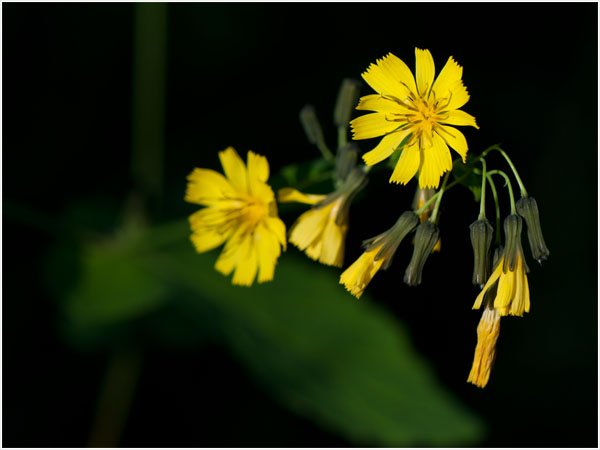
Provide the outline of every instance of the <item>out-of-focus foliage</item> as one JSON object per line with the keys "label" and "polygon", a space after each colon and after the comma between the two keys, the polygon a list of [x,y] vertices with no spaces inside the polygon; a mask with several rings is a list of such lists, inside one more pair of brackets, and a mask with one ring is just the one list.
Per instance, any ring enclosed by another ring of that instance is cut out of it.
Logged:
{"label": "out-of-focus foliage", "polygon": [[[249,288],[232,287],[229,280],[214,271],[215,252],[197,255],[189,242],[187,220],[129,233],[126,238],[84,244],[76,253],[59,247],[48,260],[50,271],[56,275],[70,269],[67,255],[79,255],[71,262],[80,264],[79,274],[66,284],[54,279],[64,318],[64,332],[74,345],[110,346],[106,336],[124,336],[146,319],[152,324],[155,339],[178,340],[177,333],[190,333],[222,341],[236,355],[259,384],[284,406],[359,445],[404,446],[465,445],[481,439],[482,423],[436,382],[431,369],[411,346],[409,337],[401,324],[375,305],[367,295],[358,302],[337,283],[338,271],[314,264],[291,249],[284,254],[277,267],[274,281]],[[155,318],[171,307],[181,310],[187,322],[180,327],[165,314],[165,322]]]}

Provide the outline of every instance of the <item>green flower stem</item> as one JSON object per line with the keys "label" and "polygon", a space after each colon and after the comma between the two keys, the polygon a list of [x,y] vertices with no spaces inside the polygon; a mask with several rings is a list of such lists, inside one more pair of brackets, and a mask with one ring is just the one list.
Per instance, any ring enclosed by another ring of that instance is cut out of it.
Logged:
{"label": "green flower stem", "polygon": [[485,159],[482,157],[480,157],[483,168],[482,171],[482,182],[481,191],[480,206],[480,210],[478,220],[482,220],[486,218],[485,213],[485,202],[486,174],[486,163]]}
{"label": "green flower stem", "polygon": [[516,209],[513,191],[510,179],[506,173],[502,171],[498,170],[493,170],[487,173],[490,177],[493,175],[498,175],[502,176],[505,180],[506,186],[509,192],[510,201],[511,207],[511,214],[516,214]]}
{"label": "green flower stem", "polygon": [[430,218],[429,221],[433,223],[436,223],[439,208],[443,194],[446,188],[446,184],[448,179],[451,172],[452,171],[448,171],[444,177],[441,188],[440,189],[437,194],[438,197],[435,204],[434,209]]}
{"label": "green flower stem", "polygon": [[338,149],[339,149],[347,145],[348,141],[347,134],[347,127],[345,126],[339,126],[338,129]]}
{"label": "green flower stem", "polygon": [[[414,211],[415,214],[418,215],[422,214],[429,206],[432,203],[437,200],[438,196],[440,196],[441,190],[440,190],[424,203],[419,209]],[[452,182],[446,186],[444,190],[447,191],[459,183],[471,173],[467,171],[463,176],[459,177]],[[446,174],[447,177],[451,171]]]}
{"label": "green flower stem", "polygon": [[167,5],[158,3],[137,3],[134,7],[134,14],[132,68],[133,77],[132,92],[132,113],[131,172],[136,190],[142,198],[142,202],[154,212],[160,207],[163,197],[165,129],[167,34]]}
{"label": "green flower stem", "polygon": [[315,144],[325,159],[326,160],[330,162],[334,162],[335,161],[335,157],[334,155],[324,142],[319,141]]}
{"label": "green flower stem", "polygon": [[524,185],[511,159],[506,153],[498,144],[492,146],[487,149],[481,154],[481,158],[485,157],[490,151],[495,150],[501,153],[511,168],[511,169],[520,188],[520,192],[522,197],[527,197],[528,195]]}
{"label": "green flower stem", "polygon": [[493,180],[489,173],[487,173],[486,176],[491,189],[495,204],[496,226],[496,244],[500,244],[501,239],[500,224],[500,210],[498,197],[496,188]]}

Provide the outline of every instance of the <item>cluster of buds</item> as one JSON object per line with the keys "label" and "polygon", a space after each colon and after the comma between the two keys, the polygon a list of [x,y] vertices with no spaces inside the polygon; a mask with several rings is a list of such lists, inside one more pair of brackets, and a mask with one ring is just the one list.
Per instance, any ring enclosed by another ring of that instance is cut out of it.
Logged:
{"label": "cluster of buds", "polygon": [[524,219],[527,226],[530,246],[533,258],[540,262],[548,258],[549,252],[542,235],[537,204],[534,198],[525,196],[516,203],[517,214],[512,213],[504,219],[505,245],[496,249],[492,268],[490,272],[490,251],[492,240],[493,228],[486,219],[479,219],[470,226],[471,238],[474,254],[473,284],[479,285],[482,289],[472,308],[477,309],[484,305],[484,310],[477,331],[478,339],[472,368],[467,381],[483,388],[488,383],[496,352],[496,343],[499,336],[501,317],[509,315],[520,316],[530,311],[530,295],[527,275],[529,271],[522,248],[521,237]]}

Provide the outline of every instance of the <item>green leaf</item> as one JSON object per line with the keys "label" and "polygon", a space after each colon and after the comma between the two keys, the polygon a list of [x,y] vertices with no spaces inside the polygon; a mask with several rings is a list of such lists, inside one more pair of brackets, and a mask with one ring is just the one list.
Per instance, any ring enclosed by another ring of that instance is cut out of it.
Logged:
{"label": "green leaf", "polygon": [[[190,291],[189,309],[206,308],[200,304],[207,300],[219,311],[221,330],[230,347],[262,386],[287,407],[362,446],[458,446],[476,442],[481,436],[482,424],[438,383],[431,368],[412,347],[404,327],[365,295],[360,301],[349,295],[338,282],[340,271],[313,262],[293,250],[288,250],[279,261],[273,282],[247,287],[231,286],[231,279],[215,272],[213,266],[218,252],[197,255],[190,244],[182,239],[181,243],[164,246],[142,262],[153,276]],[[182,224],[181,235],[187,234],[187,224]]]}
{"label": "green leaf", "polygon": [[289,165],[284,167],[274,176],[270,182],[275,190],[282,187],[293,187],[298,189],[302,189],[313,186],[324,181],[330,181],[333,174],[333,164],[322,158],[317,158],[306,162]]}
{"label": "green leaf", "polygon": [[475,202],[479,202],[481,195],[481,176],[473,172],[476,166],[480,165],[478,156],[474,157],[468,154],[466,163],[463,164],[459,159],[455,160],[453,167],[452,172],[456,180],[459,180],[459,183],[465,186],[473,193]]}
{"label": "green leaf", "polygon": [[[58,283],[54,290],[59,299],[59,304],[63,317],[63,331],[70,341],[77,346],[82,347],[96,346],[115,339],[122,331],[123,326],[162,306],[169,297],[171,286],[160,279],[152,276],[139,262],[145,258],[143,253],[132,252],[130,247],[124,245],[119,241],[110,241],[103,243],[87,243],[81,248],[78,260],[78,276],[68,283]],[[65,268],[65,245],[54,250],[49,259],[49,264]]]}

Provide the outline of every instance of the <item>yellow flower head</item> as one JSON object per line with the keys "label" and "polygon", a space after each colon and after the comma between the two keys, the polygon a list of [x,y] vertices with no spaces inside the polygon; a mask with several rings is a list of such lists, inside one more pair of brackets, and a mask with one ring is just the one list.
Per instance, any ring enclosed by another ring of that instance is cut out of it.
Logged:
{"label": "yellow flower head", "polygon": [[[504,225],[506,237],[506,246],[490,277],[475,301],[473,309],[478,309],[481,305],[486,294],[494,299],[493,306],[501,316],[509,315],[522,316],[524,312],[530,312],[530,298],[527,274],[528,269],[524,257],[520,240],[522,220],[519,216],[512,214],[505,219]],[[491,289],[497,284],[497,290]]]}
{"label": "yellow flower head", "polygon": [[493,292],[490,288],[497,283],[497,291],[493,303],[494,308],[496,308],[501,316],[511,315],[518,316],[523,316],[523,312],[529,312],[530,308],[530,298],[528,281],[524,263],[522,251],[519,251],[516,256],[516,263],[512,271],[509,267],[504,270],[505,262],[505,255],[503,255],[484,287],[478,296],[474,304],[473,309],[479,309],[485,296],[489,290],[491,295]]}
{"label": "yellow flower head", "polygon": [[315,206],[303,214],[296,220],[289,233],[289,241],[307,254],[312,260],[317,260],[323,264],[338,267],[342,266],[344,257],[345,243],[349,220],[349,208],[354,195],[365,185],[366,179],[358,169],[339,190],[329,195],[304,194],[292,188],[281,189],[278,194],[280,202],[299,202]]}
{"label": "yellow flower head", "polygon": [[500,330],[500,315],[496,309],[486,307],[482,315],[477,331],[478,340],[471,370],[467,381],[481,388],[485,387],[489,379],[495,358],[496,352],[496,345]]}
{"label": "yellow flower head", "polygon": [[234,272],[232,284],[250,286],[258,274],[258,283],[273,279],[276,262],[281,252],[280,246],[286,248],[285,224],[278,218],[274,194],[267,182],[269,175],[269,166],[266,158],[249,151],[247,155],[247,167],[232,146],[218,154],[226,177],[213,170],[196,168],[188,177],[185,201],[206,206],[189,217],[192,232],[191,239],[197,251],[201,253],[215,248],[225,243],[224,249],[216,262],[215,269],[226,276]]}
{"label": "yellow flower head", "polygon": [[348,291],[357,298],[360,298],[369,283],[385,261],[385,258],[375,259],[384,244],[382,244],[370,250],[366,251],[347,269],[343,272],[340,278],[340,283],[344,285]]}
{"label": "yellow flower head", "polygon": [[438,187],[441,176],[452,168],[452,159],[448,146],[453,149],[466,161],[468,146],[464,135],[451,125],[478,127],[474,117],[458,109],[469,101],[469,95],[462,81],[462,69],[451,56],[436,79],[434,63],[431,52],[416,48],[416,78],[404,62],[390,53],[370,66],[361,76],[378,93],[361,97],[357,110],[375,111],[352,120],[353,138],[357,140],[384,136],[378,145],[362,157],[367,165],[373,165],[389,157],[396,150],[402,152],[389,182],[406,184],[419,172],[419,187]]}
{"label": "yellow flower head", "polygon": [[382,268],[385,270],[390,266],[394,254],[399,245],[406,235],[416,227],[419,221],[418,217],[411,210],[403,213],[394,226],[385,232],[362,243],[365,248],[365,252],[349,267],[341,274],[340,281],[352,295],[359,298],[376,273]]}

